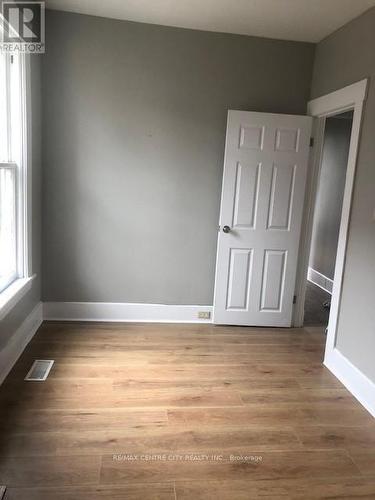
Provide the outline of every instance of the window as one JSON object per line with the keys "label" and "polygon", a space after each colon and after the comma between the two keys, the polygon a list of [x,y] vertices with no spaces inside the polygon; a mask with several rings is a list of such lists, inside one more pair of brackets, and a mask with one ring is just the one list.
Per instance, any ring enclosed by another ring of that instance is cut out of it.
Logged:
{"label": "window", "polygon": [[17,280],[28,276],[27,237],[28,232],[27,223],[27,187],[26,127],[25,56],[0,53],[0,294]]}

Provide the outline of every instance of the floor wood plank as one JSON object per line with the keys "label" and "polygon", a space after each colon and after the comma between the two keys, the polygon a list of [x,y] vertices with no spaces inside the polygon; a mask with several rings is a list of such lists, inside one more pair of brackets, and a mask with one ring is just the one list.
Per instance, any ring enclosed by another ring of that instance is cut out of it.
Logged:
{"label": "floor wood plank", "polygon": [[103,380],[93,383],[87,379],[82,379],[78,384],[71,384],[55,385],[49,381],[43,385],[38,382],[32,388],[29,382],[30,387],[27,391],[24,386],[18,391],[14,390],[5,397],[0,399],[0,403],[4,405],[17,404],[19,397],[23,397],[23,404],[27,404],[28,408],[35,409],[79,409],[117,408],[178,407],[216,407],[241,406],[243,403],[238,392],[234,390],[224,388],[198,387],[193,388],[187,387],[174,387],[140,391],[135,389],[122,390],[119,388],[115,390],[112,383]]}
{"label": "floor wood plank", "polygon": [[176,482],[176,492],[177,500],[203,499],[238,500],[260,499],[273,500],[287,499],[292,500],[352,499],[371,500],[375,499],[375,477],[360,478],[356,477],[342,477],[333,479],[329,478],[299,479],[275,480],[243,481],[239,480],[205,481]]}
{"label": "floor wood plank", "polygon": [[[286,329],[219,327],[208,325],[69,323],[50,322],[43,324],[0,389],[0,484],[8,485],[7,500],[184,499],[261,499],[375,498],[375,421],[330,372],[322,365],[325,337],[322,328]],[[52,358],[56,361],[46,382],[25,382],[24,377],[35,358]]]}
{"label": "floor wood plank", "polygon": [[[314,427],[310,426],[301,428],[295,427],[295,431],[303,446],[309,449],[321,449],[344,448],[348,450],[350,455],[351,450],[359,450],[365,452],[365,450],[375,450],[375,434],[373,425],[358,427],[349,427],[334,425],[320,425]],[[375,476],[375,452],[374,454],[373,471]]]}
{"label": "floor wood plank", "polygon": [[[362,473],[366,475],[371,475],[371,476],[375,475],[375,448],[367,449],[360,448],[356,447],[355,449],[349,452],[349,454]],[[351,447],[353,443],[349,443],[349,447]]]}
{"label": "floor wood plank", "polygon": [[246,480],[313,477],[335,477],[360,475],[359,470],[345,451],[340,450],[334,451],[330,450],[323,453],[319,451],[257,452],[253,447],[244,456],[242,450],[232,452],[232,456],[261,457],[261,461],[246,460],[242,461],[231,461],[230,456],[225,455],[222,461],[202,459],[200,455],[173,460],[169,459],[155,461],[151,460],[118,460],[111,456],[103,456],[100,480],[101,484],[114,484],[131,481],[148,482],[156,482],[163,478],[167,480],[185,481],[192,480],[217,480],[225,478]]}
{"label": "floor wood plank", "polygon": [[32,488],[9,488],[6,500],[78,500],[168,500],[175,500],[174,483],[152,483],[150,484],[130,484],[122,486],[106,486],[68,487]]}
{"label": "floor wood plank", "polygon": [[44,410],[32,410],[21,404],[20,407],[11,407],[2,411],[0,415],[0,431],[1,435],[12,432],[19,433],[71,431],[112,429],[143,429],[146,427],[158,427],[166,425],[168,418],[166,409],[161,410],[148,408],[146,410],[129,408],[121,409],[114,409],[108,408],[96,410],[71,410],[67,409],[55,410],[48,409]]}
{"label": "floor wood plank", "polygon": [[21,457],[16,458],[12,457],[1,457],[0,462],[0,476],[3,483],[8,487],[18,487],[25,486],[29,487],[46,486],[78,485],[97,484],[100,470],[100,456],[77,456],[49,457],[48,456],[27,458]]}
{"label": "floor wood plank", "polygon": [[28,457],[39,456],[93,455],[131,453],[136,454],[187,453],[192,451],[213,454],[241,450],[245,452],[251,447],[259,451],[272,450],[300,450],[303,446],[292,429],[272,429],[259,426],[242,429],[224,427],[226,428],[196,430],[170,427],[161,427],[134,429],[82,431],[20,433],[10,433],[0,439],[0,456]]}

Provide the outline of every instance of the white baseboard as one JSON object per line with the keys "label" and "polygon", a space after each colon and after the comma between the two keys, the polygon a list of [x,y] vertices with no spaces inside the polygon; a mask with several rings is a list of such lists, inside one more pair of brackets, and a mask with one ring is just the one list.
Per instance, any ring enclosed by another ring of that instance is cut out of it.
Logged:
{"label": "white baseboard", "polygon": [[308,275],[307,279],[314,284],[321,288],[327,292],[332,295],[333,285],[333,280],[329,278],[310,267],[308,269]]}
{"label": "white baseboard", "polygon": [[336,348],[325,354],[324,365],[336,376],[351,393],[365,408],[371,415],[375,417],[375,384],[356,367]]}
{"label": "white baseboard", "polygon": [[[45,302],[43,306],[44,320],[100,321],[117,322],[151,322],[174,323],[212,323],[212,306],[184,305],[139,304],[133,303],[108,303],[66,302]],[[206,319],[198,318],[198,311],[208,312],[210,317]]]}
{"label": "white baseboard", "polygon": [[8,343],[0,352],[0,385],[4,380],[20,356],[29,342],[30,342],[43,320],[43,307],[41,301],[25,319],[18,329],[14,333]]}

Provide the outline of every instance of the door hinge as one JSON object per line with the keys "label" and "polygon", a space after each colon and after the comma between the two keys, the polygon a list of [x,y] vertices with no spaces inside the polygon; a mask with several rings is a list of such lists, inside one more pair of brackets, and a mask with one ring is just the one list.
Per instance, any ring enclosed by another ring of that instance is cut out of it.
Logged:
{"label": "door hinge", "polygon": [[310,137],[310,141],[309,145],[310,147],[314,147],[314,137]]}
{"label": "door hinge", "polygon": [[296,304],[297,299],[297,295],[294,295],[293,298],[293,304]]}

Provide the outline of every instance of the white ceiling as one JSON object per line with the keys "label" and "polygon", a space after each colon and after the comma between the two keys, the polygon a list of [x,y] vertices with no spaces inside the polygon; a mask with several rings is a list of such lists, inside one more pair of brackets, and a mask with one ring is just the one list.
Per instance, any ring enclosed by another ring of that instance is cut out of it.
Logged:
{"label": "white ceiling", "polygon": [[365,11],[375,5],[375,0],[46,0],[47,8],[62,10],[98,16],[164,25],[211,31],[233,33],[282,39],[315,42],[319,41]]}

